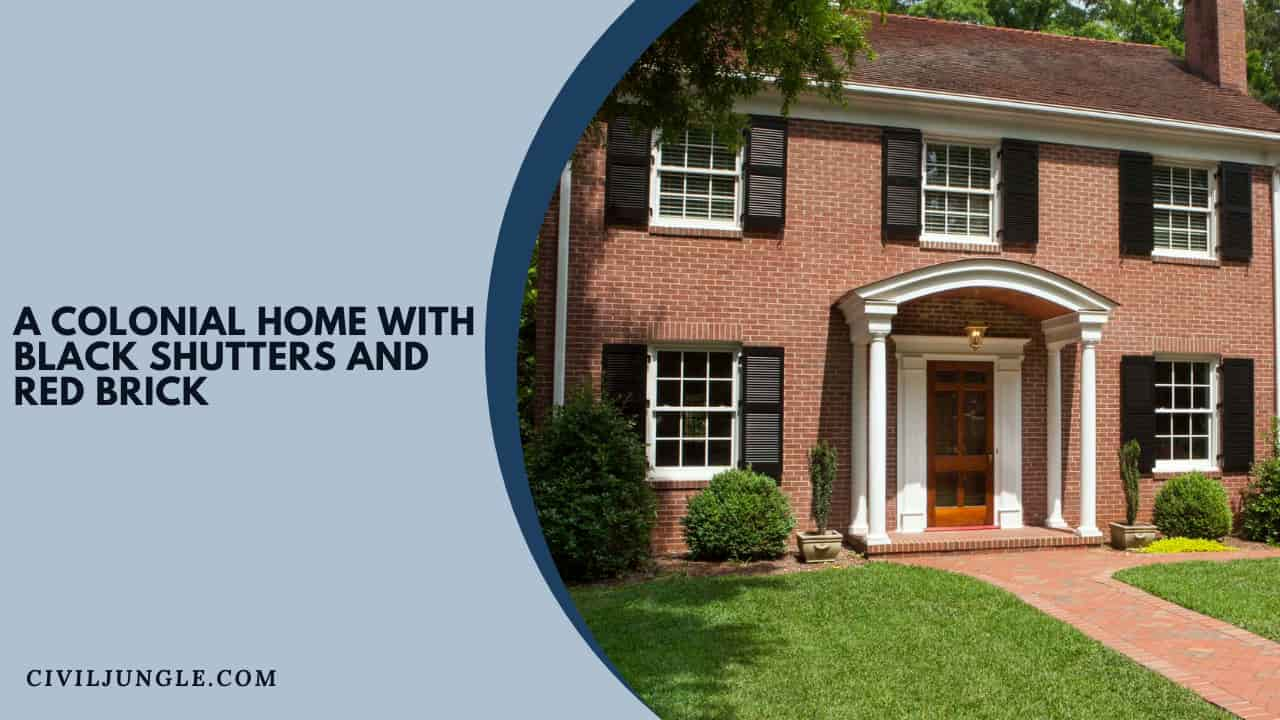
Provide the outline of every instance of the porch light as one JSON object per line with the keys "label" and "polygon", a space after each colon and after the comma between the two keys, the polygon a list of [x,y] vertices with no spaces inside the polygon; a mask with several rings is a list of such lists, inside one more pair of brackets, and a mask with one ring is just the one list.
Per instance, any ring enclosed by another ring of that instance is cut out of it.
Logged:
{"label": "porch light", "polygon": [[979,321],[972,321],[964,328],[969,341],[969,345],[972,351],[976,351],[981,348],[988,325]]}

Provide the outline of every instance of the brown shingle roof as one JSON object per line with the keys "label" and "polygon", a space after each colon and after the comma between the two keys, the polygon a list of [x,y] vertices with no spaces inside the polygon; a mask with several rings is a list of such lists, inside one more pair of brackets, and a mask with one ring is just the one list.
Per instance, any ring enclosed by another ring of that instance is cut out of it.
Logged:
{"label": "brown shingle roof", "polygon": [[859,62],[852,78],[853,82],[1091,109],[1234,127],[1280,132],[1280,114],[1246,94],[1220,87],[1189,72],[1182,60],[1158,46],[1102,41],[896,15],[869,18],[869,39],[877,54],[877,60]]}

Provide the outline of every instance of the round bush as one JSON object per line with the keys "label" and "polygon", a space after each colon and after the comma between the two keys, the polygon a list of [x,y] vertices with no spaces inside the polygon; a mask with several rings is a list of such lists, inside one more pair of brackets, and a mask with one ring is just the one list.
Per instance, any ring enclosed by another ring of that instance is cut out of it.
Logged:
{"label": "round bush", "polygon": [[1241,533],[1246,539],[1280,545],[1280,457],[1272,457],[1255,464],[1253,471],[1254,480],[1243,495]]}
{"label": "round bush", "polygon": [[1218,539],[1231,533],[1232,517],[1226,493],[1220,483],[1199,473],[1194,472],[1175,477],[1167,481],[1156,497],[1154,507],[1154,522],[1165,536],[1207,539]]}
{"label": "round bush", "polygon": [[526,467],[532,494],[546,542],[560,572],[565,580],[588,580],[615,577],[644,563],[650,555],[650,533],[656,520],[657,508],[656,496],[647,479],[647,462],[644,448],[632,423],[611,402],[600,400],[586,390],[577,391],[541,425],[526,451]]}
{"label": "round bush", "polygon": [[778,557],[786,552],[788,538],[796,525],[788,500],[771,477],[750,471],[734,469],[722,472],[715,476],[708,487],[690,500],[687,513],[683,520],[685,541],[693,558],[710,560],[747,560]]}

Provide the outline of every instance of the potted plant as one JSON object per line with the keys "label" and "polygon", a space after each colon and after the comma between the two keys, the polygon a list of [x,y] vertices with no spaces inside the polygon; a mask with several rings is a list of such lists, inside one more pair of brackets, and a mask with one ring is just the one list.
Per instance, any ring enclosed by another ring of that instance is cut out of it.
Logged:
{"label": "potted plant", "polygon": [[842,534],[826,529],[830,510],[832,490],[837,470],[837,458],[835,450],[823,439],[810,451],[810,477],[812,489],[812,513],[816,527],[816,532],[798,532],[798,543],[802,558],[806,563],[831,562],[837,557],[842,544]]}
{"label": "potted plant", "polygon": [[1130,440],[1122,446],[1119,452],[1120,467],[1126,501],[1126,523],[1110,522],[1112,548],[1122,550],[1143,547],[1154,541],[1157,536],[1157,528],[1153,525],[1136,523],[1140,499],[1138,462],[1141,455],[1140,444],[1135,440]]}

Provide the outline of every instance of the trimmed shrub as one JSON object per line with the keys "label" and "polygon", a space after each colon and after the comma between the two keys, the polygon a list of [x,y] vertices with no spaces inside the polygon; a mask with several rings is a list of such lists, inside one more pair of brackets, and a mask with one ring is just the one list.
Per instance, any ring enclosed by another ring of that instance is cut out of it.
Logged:
{"label": "trimmed shrub", "polygon": [[1193,472],[1175,477],[1167,481],[1156,497],[1154,507],[1154,522],[1166,537],[1179,537],[1205,539],[1218,539],[1231,533],[1232,517],[1226,493],[1220,482],[1197,472]]}
{"label": "trimmed shrub", "polygon": [[1272,456],[1255,464],[1252,470],[1253,479],[1243,494],[1241,526],[1242,534],[1246,539],[1280,545],[1280,451],[1276,446],[1277,428],[1276,419],[1272,420],[1272,438],[1273,452]]}
{"label": "trimmed shrub", "polygon": [[837,453],[825,440],[820,440],[810,453],[810,478],[812,489],[811,507],[817,533],[826,532],[830,509],[833,486],[837,470]]}
{"label": "trimmed shrub", "polygon": [[708,487],[690,500],[687,513],[683,520],[685,541],[693,558],[709,560],[747,560],[778,557],[785,553],[788,539],[795,526],[795,521],[787,499],[771,477],[746,470],[735,469],[722,472],[715,476]]}
{"label": "trimmed shrub", "polygon": [[585,388],[573,393],[564,406],[554,409],[550,417],[536,433],[526,453],[526,469],[543,534],[562,577],[567,580],[589,580],[614,577],[640,566],[650,557],[650,533],[656,521],[657,503],[655,494],[647,479],[647,462],[644,448],[631,421],[620,413],[611,401],[599,399]]}
{"label": "trimmed shrub", "polygon": [[1126,503],[1126,525],[1131,526],[1135,524],[1139,511],[1140,495],[1138,462],[1141,456],[1141,449],[1139,443],[1135,440],[1130,440],[1119,450],[1119,459]]}

